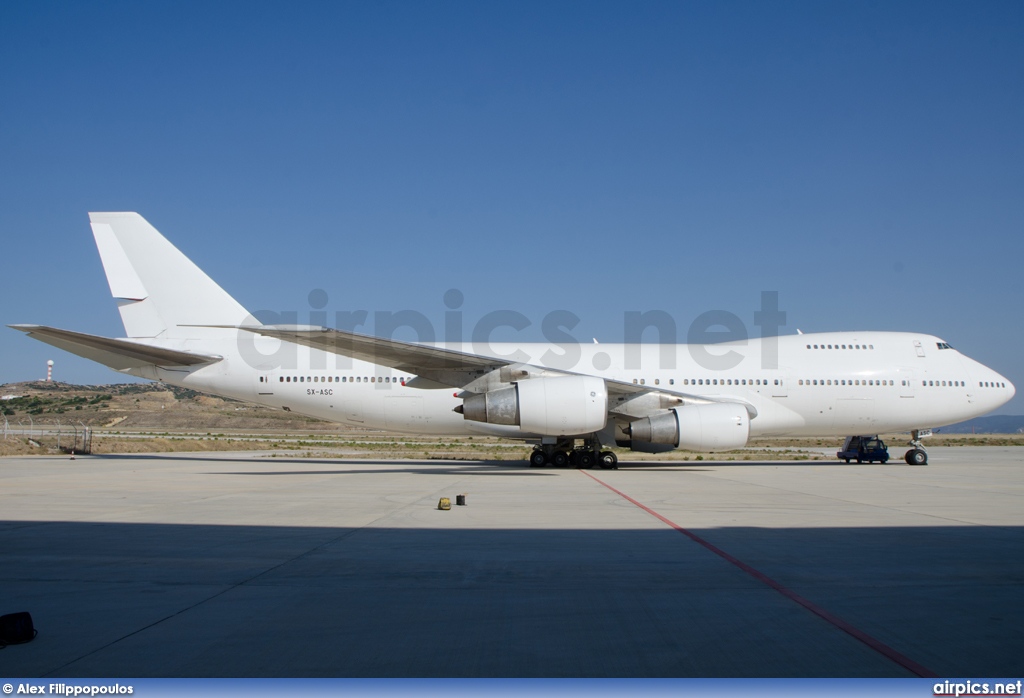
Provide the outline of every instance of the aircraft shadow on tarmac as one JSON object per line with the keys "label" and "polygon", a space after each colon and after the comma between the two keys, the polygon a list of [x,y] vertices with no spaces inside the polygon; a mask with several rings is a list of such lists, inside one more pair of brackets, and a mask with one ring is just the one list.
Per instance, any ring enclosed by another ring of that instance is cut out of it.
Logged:
{"label": "aircraft shadow on tarmac", "polygon": [[[366,471],[345,469],[334,470],[220,472],[216,474],[262,475],[343,474],[400,472],[424,474],[449,474],[460,473],[490,475],[513,474],[520,477],[524,474],[545,476],[574,468],[531,468],[525,460],[411,459],[317,458],[249,456],[221,456],[196,453],[178,453],[174,454],[94,454],[89,458],[108,459],[135,459],[180,461],[183,457],[195,462],[274,464],[307,466],[318,463],[346,466],[392,466],[388,471],[376,468]],[[706,460],[702,461],[652,461],[620,462],[618,468],[624,470],[648,470],[690,472],[709,472],[719,468],[742,467],[814,467],[861,468],[870,466],[828,460],[784,461],[776,460],[726,461]],[[902,465],[879,465],[874,467],[909,467]],[[400,463],[403,467],[395,468]]]}
{"label": "aircraft shadow on tarmac", "polygon": [[[40,635],[34,642],[0,650],[0,674],[28,676],[907,676],[907,670],[700,545],[652,519],[650,528],[549,529],[472,527],[473,506],[442,513],[432,528],[220,525],[38,521],[0,521],[0,612],[32,611]],[[1018,676],[1024,640],[1022,527],[944,526],[931,527],[799,528],[724,527],[692,530],[695,534],[922,665],[943,675]]]}

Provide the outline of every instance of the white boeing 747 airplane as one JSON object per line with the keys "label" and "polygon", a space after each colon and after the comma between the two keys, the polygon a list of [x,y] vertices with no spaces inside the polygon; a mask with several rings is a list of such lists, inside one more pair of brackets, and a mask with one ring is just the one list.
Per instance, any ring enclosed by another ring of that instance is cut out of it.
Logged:
{"label": "white boeing 747 airplane", "polygon": [[[545,358],[565,356],[562,347],[545,344],[492,344],[485,352],[394,340],[316,326],[262,325],[137,213],[90,213],[91,225],[112,295],[117,301],[127,338],[110,338],[36,325],[11,325],[29,336],[126,374],[351,425],[415,434],[499,436],[534,443],[531,466],[616,467],[616,454],[601,445],[614,443],[637,451],[656,452],[674,449],[711,451],[740,448],[755,436],[845,436],[910,431],[912,448],[904,456],[909,464],[925,465],[928,457],[918,438],[924,430],[980,416],[1008,402],[1016,390],[1004,376],[958,352],[942,339],[924,334],[873,331],[802,334],[713,345],[583,344],[573,369],[555,368]],[[731,353],[730,369],[708,370],[694,357]],[[778,358],[763,362],[763,348]]]}

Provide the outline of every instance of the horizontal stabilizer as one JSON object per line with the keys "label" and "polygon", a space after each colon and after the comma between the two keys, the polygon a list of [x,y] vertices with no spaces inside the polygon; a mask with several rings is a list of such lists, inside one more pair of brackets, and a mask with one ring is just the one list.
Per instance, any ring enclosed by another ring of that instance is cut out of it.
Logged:
{"label": "horizontal stabilizer", "polygon": [[8,326],[26,333],[31,337],[79,356],[98,362],[118,371],[148,366],[171,367],[185,367],[212,363],[222,360],[221,356],[199,354],[154,346],[127,339],[114,339],[43,326],[21,324]]}

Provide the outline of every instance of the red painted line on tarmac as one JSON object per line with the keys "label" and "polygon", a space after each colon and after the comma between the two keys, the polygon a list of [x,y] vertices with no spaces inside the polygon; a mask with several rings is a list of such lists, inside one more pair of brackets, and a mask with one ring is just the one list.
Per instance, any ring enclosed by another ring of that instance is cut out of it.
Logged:
{"label": "red painted line on tarmac", "polygon": [[919,677],[938,678],[936,673],[919,664],[877,639],[860,630],[740,560],[610,485],[585,470],[579,471],[703,547],[734,565],[754,578],[810,611],[821,618]]}

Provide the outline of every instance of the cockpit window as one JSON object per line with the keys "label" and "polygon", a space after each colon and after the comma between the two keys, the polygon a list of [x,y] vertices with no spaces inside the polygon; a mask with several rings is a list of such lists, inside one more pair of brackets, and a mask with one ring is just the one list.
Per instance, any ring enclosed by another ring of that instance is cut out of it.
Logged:
{"label": "cockpit window", "polygon": [[948,343],[942,342],[937,342],[937,346],[939,350],[949,349],[953,349],[952,348]]}

